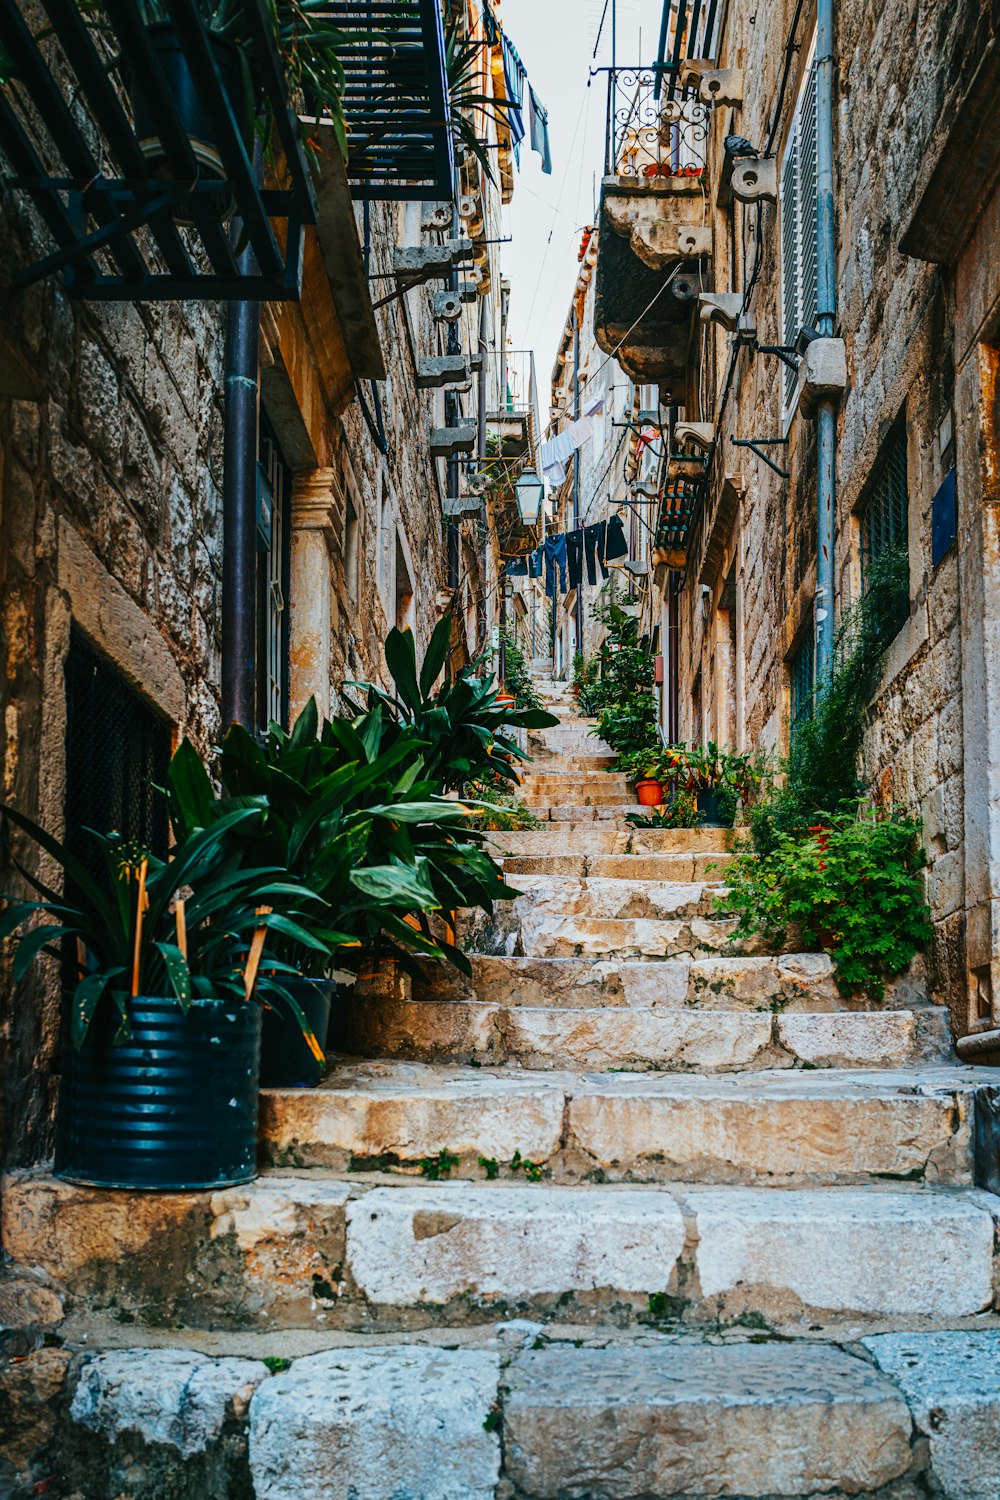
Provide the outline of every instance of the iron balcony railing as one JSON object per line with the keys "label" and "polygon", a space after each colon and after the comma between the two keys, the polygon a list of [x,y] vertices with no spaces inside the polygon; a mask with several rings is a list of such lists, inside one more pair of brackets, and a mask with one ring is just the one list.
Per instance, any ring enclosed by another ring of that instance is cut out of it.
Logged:
{"label": "iron balcony railing", "polygon": [[657,57],[654,69],[654,92],[657,99],[664,95],[670,101],[676,97],[680,64],[684,59],[715,60],[720,41],[721,21],[719,0],[664,0]]}
{"label": "iron balcony railing", "polygon": [[[631,66],[608,69],[605,175],[639,179],[681,175],[699,176],[704,172],[711,106],[701,103],[693,89],[672,88],[666,97],[658,97],[656,69]],[[671,68],[672,86],[677,73]]]}
{"label": "iron balcony railing", "polygon": [[486,403],[487,427],[500,435],[507,425],[518,421],[523,427],[524,458],[522,467],[536,466],[539,429],[539,414],[534,352],[530,350],[489,350],[486,361]]}
{"label": "iron balcony railing", "polygon": [[345,72],[344,106],[348,133],[348,177],[354,197],[362,199],[448,200],[452,197],[455,162],[450,121],[440,0],[330,0],[326,14],[345,39],[337,50]]}
{"label": "iron balcony railing", "polygon": [[[46,40],[37,40],[17,0],[0,0],[0,173],[0,186],[29,196],[56,248],[25,268],[13,280],[22,286],[59,271],[71,296],[108,300],[177,299],[290,299],[300,295],[303,226],[316,220],[316,199],[263,0],[240,0],[286,165],[287,186],[267,191],[258,184],[246,139],[198,0],[163,0],[217,149],[219,173],[207,176],[187,132],[137,0],[104,0],[103,9],[119,59],[116,76],[109,69],[109,48],[72,0],[43,0]],[[154,176],[127,106],[127,80],[140,80],[147,136],[158,140],[162,156]],[[229,211],[240,217],[249,257],[239,257],[224,222]],[[277,236],[271,218],[286,220],[286,234]]]}

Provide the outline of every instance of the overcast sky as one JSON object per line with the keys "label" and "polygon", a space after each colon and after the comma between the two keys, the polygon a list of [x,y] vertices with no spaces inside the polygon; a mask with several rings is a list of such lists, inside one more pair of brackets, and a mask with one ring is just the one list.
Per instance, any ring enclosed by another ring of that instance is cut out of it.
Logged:
{"label": "overcast sky", "polygon": [[[596,62],[592,57],[605,0],[501,0],[496,9],[527,70],[528,77],[548,113],[553,163],[552,176],[542,175],[539,157],[524,145],[505,231],[514,238],[501,248],[504,272],[511,281],[510,335],[515,348],[535,348],[542,418],[547,407],[548,380],[574,289],[581,228],[592,221],[603,167],[607,76],[601,73],[588,83],[589,69],[611,63],[611,0],[607,0],[607,11]],[[619,64],[654,61],[663,0],[617,0],[617,59]]]}

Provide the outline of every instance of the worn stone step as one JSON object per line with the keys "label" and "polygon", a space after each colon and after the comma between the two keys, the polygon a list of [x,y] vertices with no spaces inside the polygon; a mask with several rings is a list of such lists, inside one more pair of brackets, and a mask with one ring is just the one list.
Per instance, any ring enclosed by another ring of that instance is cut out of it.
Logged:
{"label": "worn stone step", "polygon": [[804,1183],[851,1184],[875,1178],[969,1185],[972,1181],[976,1095],[989,1089],[971,1070],[930,1064],[913,1071],[768,1072],[717,1076],[553,1073],[527,1075],[507,1067],[483,1069],[381,1060],[338,1064],[317,1090],[268,1090],[262,1094],[261,1141],[264,1160],[274,1166],[322,1167],[340,1171],[381,1168],[416,1173],[446,1150],[451,1174],[462,1178],[519,1177],[518,1161],[528,1160],[550,1180],[569,1183],[591,1179],[640,1182],[695,1181],[717,1184]]}
{"label": "worn stone step", "polygon": [[587,776],[594,774],[613,774],[618,763],[618,757],[610,752],[595,752],[584,749],[578,752],[539,751],[538,747],[532,747],[533,760],[530,765],[541,774],[565,776],[580,774]]}
{"label": "worn stone step", "polygon": [[492,1500],[500,1491],[560,1500],[569,1496],[666,1497],[727,1494],[757,1500],[832,1493],[912,1500],[919,1492],[951,1500],[993,1500],[1000,1463],[1000,1333],[981,1330],[880,1334],[840,1346],[817,1340],[713,1342],[701,1334],[612,1333],[509,1320],[464,1335],[428,1334],[420,1344],[378,1334],[340,1335],[338,1346],[309,1350],[306,1336],[283,1337],[292,1359],[273,1372],[256,1353],[259,1336],[208,1337],[240,1351],[224,1355],[155,1341],[155,1330],[132,1328],[130,1344],[84,1345],[76,1361],[67,1350],[39,1349],[8,1370],[8,1395],[46,1390],[44,1466],[77,1494],[111,1494],[104,1480],[127,1472],[130,1495],[226,1500],[249,1483],[257,1497],[375,1500],[419,1493],[426,1500]]}
{"label": "worn stone step", "polygon": [[516,901],[490,913],[475,913],[461,919],[462,944],[472,951],[499,954],[522,953],[528,957],[665,958],[728,952],[761,952],[761,941],[735,939],[736,920],[722,917],[695,917],[672,920],[644,918],[602,918],[516,910]]}
{"label": "worn stone step", "polygon": [[[540,790],[527,786],[521,799],[531,809],[564,809],[570,814],[574,809],[614,807],[619,810],[633,811],[639,805],[635,802],[626,800],[625,789],[612,789],[602,788],[594,790],[577,786],[567,790],[564,798],[558,789],[545,788]],[[572,813],[576,817],[586,817],[581,813]],[[556,820],[550,814],[550,820]]]}
{"label": "worn stone step", "polygon": [[[844,1001],[837,988],[828,954],[792,953],[776,956],[706,956],[651,960],[568,958],[533,958],[469,953],[471,979],[448,964],[427,964],[413,992],[420,999],[477,999],[503,1005],[597,1007],[616,1006],[677,1008],[687,1006],[714,1011],[740,1010],[771,1011],[776,1013],[870,1008],[864,997]],[[918,957],[911,971],[888,986],[882,1007],[888,1009],[926,1004],[927,990],[922,960]],[[410,998],[409,982],[385,992],[400,998]],[[371,984],[360,984],[357,997],[370,993]]]}
{"label": "worn stone step", "polygon": [[504,908],[522,920],[529,911],[536,918],[543,914],[571,915],[589,918],[642,918],[659,919],[686,916],[712,916],[724,911],[726,888],[722,881],[663,881],[587,875],[579,880],[549,874],[537,875],[526,874],[511,882],[523,894]]}
{"label": "worn stone step", "polygon": [[623,802],[616,797],[605,801],[591,801],[568,804],[554,804],[548,800],[528,800],[533,814],[542,821],[582,827],[594,822],[609,820],[626,823],[627,814],[635,814],[644,818],[651,817],[650,810],[642,808],[637,802]]}
{"label": "worn stone step", "polygon": [[480,1001],[399,1000],[356,998],[347,1002],[332,1031],[336,1049],[351,1055],[492,1064],[514,1062],[527,1069],[561,1068],[711,1071],[779,1067],[894,1067],[930,1057],[945,1058],[949,1053],[946,1011],[927,1012],[924,1025],[913,1010],[794,1015],[659,1008],[654,1009],[511,1006]]}
{"label": "worn stone step", "polygon": [[3,1247],[19,1266],[52,1279],[76,1307],[118,1319],[209,1328],[366,1328],[403,1328],[488,1321],[501,1304],[511,1311],[579,1321],[580,1315],[623,1322],[661,1304],[691,1324],[752,1319],[781,1327],[902,1318],[908,1328],[969,1316],[991,1308],[996,1197],[971,1188],[879,1187],[767,1188],[435,1182],[382,1185],[302,1173],[264,1176],[252,1184],[215,1193],[131,1194],[86,1189],[31,1173],[6,1181]]}
{"label": "worn stone step", "polygon": [[599,855],[593,856],[566,854],[536,855],[511,855],[503,857],[504,870],[512,878],[519,875],[549,875],[572,879],[583,879],[591,876],[604,879],[647,880],[668,883],[708,880],[725,880],[725,866],[735,857],[727,852],[704,855],[669,854],[651,855]]}
{"label": "worn stone step", "polygon": [[729,852],[734,837],[730,830],[711,828],[679,829],[648,829],[631,826],[621,829],[596,826],[573,832],[564,828],[501,832],[491,835],[491,843],[498,852],[513,854],[582,854],[588,856],[638,854],[677,854],[706,855]]}

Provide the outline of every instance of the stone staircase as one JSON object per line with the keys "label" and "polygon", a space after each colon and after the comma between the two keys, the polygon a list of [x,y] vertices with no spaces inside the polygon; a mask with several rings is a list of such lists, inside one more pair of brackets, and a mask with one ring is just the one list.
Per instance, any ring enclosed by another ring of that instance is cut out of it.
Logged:
{"label": "stone staircase", "polygon": [[435,968],[419,986],[388,972],[367,985],[338,1018],[343,1053],[320,1090],[265,1092],[261,1120],[262,1177],[229,1192],[138,1196],[78,1189],[38,1172],[16,1174],[5,1186],[6,1307],[16,1293],[44,1332],[19,1365],[22,1383],[56,1374],[47,1451],[32,1477],[58,1475],[85,1500],[229,1500],[686,1500],[690,1497],[876,1496],[883,1500],[1000,1498],[1000,1327],[995,1316],[997,1198],[976,1183],[996,1181],[998,1072],[954,1062],[945,1012],[929,1004],[920,968],[898,983],[879,1007],[840,997],[824,954],[734,951],[724,905],[727,835],[712,829],[668,832],[626,824],[627,788],[562,684],[543,683],[561,726],[537,735],[525,794],[543,828],[497,837],[509,878],[524,894],[492,915],[463,921],[473,977]]}

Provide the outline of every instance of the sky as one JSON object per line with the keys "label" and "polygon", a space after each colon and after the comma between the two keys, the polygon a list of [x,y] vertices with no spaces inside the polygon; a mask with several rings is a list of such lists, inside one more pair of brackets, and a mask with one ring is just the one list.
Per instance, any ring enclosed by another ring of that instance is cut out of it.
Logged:
{"label": "sky", "polygon": [[[563,0],[502,0],[495,8],[520,55],[536,93],[548,112],[553,169],[551,177],[541,173],[540,157],[522,144],[520,165],[504,231],[513,241],[502,246],[502,267],[511,284],[509,332],[514,349],[535,349],[540,402],[544,412],[549,378],[573,293],[582,228],[593,221],[603,167],[607,74],[588,79],[590,69],[611,63],[611,5],[617,9],[617,57],[618,65],[654,61],[663,0],[606,0]],[[604,8],[606,12],[596,61],[592,57]]]}

